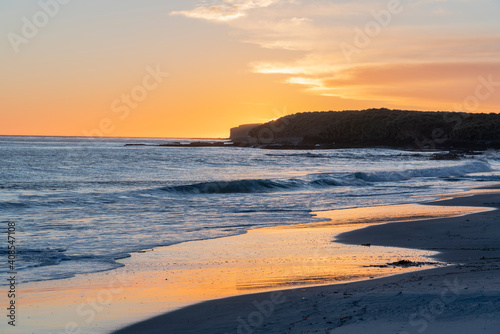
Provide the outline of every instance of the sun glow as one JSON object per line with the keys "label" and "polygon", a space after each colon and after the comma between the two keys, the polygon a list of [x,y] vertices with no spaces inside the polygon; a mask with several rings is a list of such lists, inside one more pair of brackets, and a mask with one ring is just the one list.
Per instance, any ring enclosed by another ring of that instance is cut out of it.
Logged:
{"label": "sun glow", "polygon": [[[96,1],[87,1],[78,9],[72,6],[60,6],[57,17],[28,37],[24,36],[37,17],[44,13],[41,7],[30,7],[22,2],[0,5],[0,25],[8,36],[17,36],[6,41],[5,56],[0,64],[4,80],[0,84],[1,112],[0,135],[134,136],[155,137],[228,137],[230,127],[276,118],[273,109],[288,106],[288,114],[311,110],[333,110],[385,107],[397,109],[458,110],[470,112],[498,112],[500,103],[499,82],[500,23],[494,14],[500,3],[489,0],[480,3],[468,1],[414,1],[393,17],[390,25],[377,28],[377,34],[365,32],[367,24],[378,24],[373,15],[387,9],[382,3],[363,1],[346,2],[277,0],[200,0],[190,4],[186,2],[159,2],[153,6],[121,1],[120,7],[98,7]],[[159,66],[170,75],[154,89],[149,90],[154,81],[143,82],[148,68]],[[485,89],[491,94],[479,100],[474,94]],[[347,58],[340,46],[346,44],[353,48]],[[89,29],[82,29],[90,20],[94,23]],[[117,99],[125,102],[119,105],[113,104]],[[132,34],[130,22],[135,24]]]}

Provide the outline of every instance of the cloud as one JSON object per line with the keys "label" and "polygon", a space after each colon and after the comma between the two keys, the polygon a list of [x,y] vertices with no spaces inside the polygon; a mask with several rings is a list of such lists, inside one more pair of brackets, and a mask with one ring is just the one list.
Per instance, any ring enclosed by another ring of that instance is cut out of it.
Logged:
{"label": "cloud", "polygon": [[[201,3],[194,9],[171,14],[219,22],[223,22],[231,27],[242,42],[255,44],[266,49],[291,51],[268,53],[273,60],[257,59],[249,64],[252,72],[264,75],[275,75],[276,79],[286,84],[300,87],[309,94],[340,97],[347,99],[372,100],[405,103],[410,100],[415,105],[424,100],[450,103],[473,90],[479,76],[499,72],[500,66],[495,61],[500,51],[500,26],[492,8],[500,9],[499,3],[492,0],[418,0],[401,2],[403,9],[392,14],[386,24],[379,23],[381,19],[387,19],[389,2],[376,2],[369,0],[344,1],[320,0],[220,0]],[[368,43],[359,48],[359,33],[367,35],[366,27],[372,28]],[[347,44],[357,48],[348,60],[340,46]],[[382,27],[374,34],[373,26],[378,23]]]}
{"label": "cloud", "polygon": [[500,100],[500,62],[496,61],[478,63],[470,62],[440,63],[436,62],[425,63],[373,64],[345,68],[326,76],[309,77],[305,76],[297,77],[293,76],[285,80],[285,83],[291,84],[302,85],[307,92],[327,96],[335,96],[347,99],[356,99],[382,101],[403,105],[434,102],[452,109],[454,104],[459,103],[471,95],[475,94],[478,84],[490,77],[498,88],[498,92],[493,92],[490,100],[484,102],[489,104],[494,111]]}
{"label": "cloud", "polygon": [[340,61],[335,61],[338,56],[325,54],[326,55],[316,54],[309,54],[303,58],[292,62],[280,62],[276,63],[270,62],[255,62],[250,64],[252,71],[256,73],[269,74],[306,75],[312,76],[323,75],[330,75],[342,68]]}
{"label": "cloud", "polygon": [[268,7],[277,2],[277,0],[224,0],[220,1],[212,1],[208,3],[204,3],[197,5],[195,9],[183,11],[175,11],[170,13],[170,15],[180,15],[191,18],[204,19],[209,21],[222,22],[231,21],[246,16],[248,11],[252,9]]}

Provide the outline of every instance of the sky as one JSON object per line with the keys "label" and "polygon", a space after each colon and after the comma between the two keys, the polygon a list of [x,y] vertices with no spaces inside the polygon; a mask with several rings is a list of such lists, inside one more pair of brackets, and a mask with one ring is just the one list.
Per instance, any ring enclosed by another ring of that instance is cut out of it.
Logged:
{"label": "sky", "polygon": [[0,135],[108,136],[117,137],[223,138],[229,136],[229,128],[248,123],[260,123],[297,112],[378,108],[480,112],[499,112],[500,99],[500,2],[496,0],[192,0],[23,0],[0,2]]}

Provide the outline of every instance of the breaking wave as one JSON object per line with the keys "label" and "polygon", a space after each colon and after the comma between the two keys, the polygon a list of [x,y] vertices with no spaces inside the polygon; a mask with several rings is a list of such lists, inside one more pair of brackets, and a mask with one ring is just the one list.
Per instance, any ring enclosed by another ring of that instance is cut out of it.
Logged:
{"label": "breaking wave", "polygon": [[288,191],[301,190],[309,188],[322,188],[338,186],[362,186],[368,183],[381,182],[395,182],[409,180],[415,178],[429,178],[436,177],[440,178],[451,177],[459,177],[471,173],[487,172],[492,170],[488,163],[479,161],[473,162],[451,167],[439,167],[424,169],[411,169],[400,171],[384,171],[368,173],[359,172],[343,175],[329,176],[328,174],[317,176],[312,180],[306,177],[304,179],[296,178],[284,180],[274,179],[235,180],[229,181],[221,181],[203,182],[184,185],[165,187],[160,189],[169,192],[191,194],[220,194],[243,193],[265,193],[281,191]]}

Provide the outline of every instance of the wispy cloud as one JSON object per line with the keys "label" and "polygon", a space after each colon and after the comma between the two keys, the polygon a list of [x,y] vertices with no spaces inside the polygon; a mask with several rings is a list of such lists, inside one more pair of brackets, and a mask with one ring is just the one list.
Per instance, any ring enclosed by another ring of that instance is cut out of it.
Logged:
{"label": "wispy cloud", "polygon": [[[284,83],[300,85],[308,92],[328,96],[334,96],[346,99],[357,99],[383,101],[390,103],[408,103],[412,105],[425,104],[436,102],[442,107],[452,109],[453,105],[474,92],[481,77],[485,78],[490,75],[496,86],[500,83],[500,75],[494,77],[494,73],[500,73],[500,61],[491,61],[482,63],[466,62],[443,63],[439,62],[419,63],[375,64],[349,67],[330,73],[330,76],[292,76],[285,80]],[[500,94],[496,94],[489,102],[492,109],[500,103]]]}
{"label": "wispy cloud", "polygon": [[183,11],[176,11],[169,13],[172,15],[182,15],[190,18],[203,19],[210,21],[221,22],[231,21],[245,16],[250,9],[261,8],[267,7],[277,2],[277,0],[223,0],[221,1],[216,1],[204,2],[196,6],[195,9]]}
{"label": "wispy cloud", "polygon": [[[264,48],[294,51],[288,54],[280,53],[280,60],[257,59],[249,64],[252,72],[267,75],[275,75],[277,80],[290,85],[299,85],[308,94],[339,97],[349,99],[367,99],[392,102],[417,99],[453,102],[453,98],[472,89],[478,76],[499,72],[499,63],[493,62],[500,52],[500,26],[493,14],[489,15],[483,13],[492,7],[500,9],[499,3],[494,0],[424,0],[400,1],[402,10],[391,16],[385,25],[380,23],[388,11],[388,2],[376,2],[369,0],[343,1],[319,0],[262,0],[258,1],[224,0],[215,2],[203,2],[194,9],[171,14],[226,23],[236,30],[242,42],[252,43]],[[367,38],[366,28],[371,25],[372,30],[374,25],[380,24],[380,32],[369,38],[369,42],[352,54],[352,61],[348,61],[341,47],[342,43],[354,45],[357,38]]]}
{"label": "wispy cloud", "polygon": [[276,63],[272,62],[255,62],[250,65],[253,72],[257,73],[268,74],[304,75],[312,76],[329,75],[336,72],[342,68],[342,61],[337,61],[339,56],[325,54],[310,54],[302,58],[295,61],[281,62]]}

